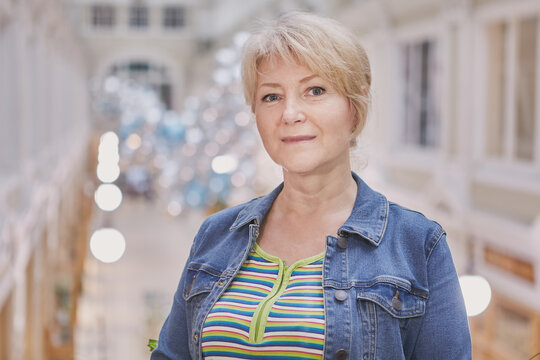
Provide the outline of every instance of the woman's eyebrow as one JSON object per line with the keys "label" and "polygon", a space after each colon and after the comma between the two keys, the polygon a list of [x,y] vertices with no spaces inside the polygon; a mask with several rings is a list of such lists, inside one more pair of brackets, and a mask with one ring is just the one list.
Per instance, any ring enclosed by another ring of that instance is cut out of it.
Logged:
{"label": "woman's eyebrow", "polygon": [[275,88],[280,87],[282,86],[278,83],[263,83],[258,86],[259,88],[262,87],[270,87]]}
{"label": "woman's eyebrow", "polygon": [[304,83],[309,81],[315,78],[319,77],[320,76],[316,74],[312,74],[312,75],[307,76],[300,80],[300,83]]}
{"label": "woman's eyebrow", "polygon": [[[300,83],[304,83],[316,78],[320,76],[316,74],[312,74],[303,78],[299,81]],[[263,83],[259,85],[259,89],[261,87],[271,87],[275,88],[280,87],[282,86],[278,83]]]}

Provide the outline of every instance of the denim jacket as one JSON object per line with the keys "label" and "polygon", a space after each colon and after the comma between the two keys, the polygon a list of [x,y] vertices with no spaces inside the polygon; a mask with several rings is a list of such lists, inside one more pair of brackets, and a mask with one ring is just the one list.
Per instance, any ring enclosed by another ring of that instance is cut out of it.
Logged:
{"label": "denim jacket", "polygon": [[[471,344],[466,313],[458,280],[444,232],[440,225],[415,212],[390,202],[381,194],[368,187],[357,175],[352,173],[358,186],[357,195],[351,215],[338,231],[338,237],[327,235],[323,272],[325,319],[324,359],[384,360],[415,359],[471,359]],[[269,194],[214,214],[205,220],[196,236],[176,293],[171,311],[161,330],[158,346],[151,355],[151,360],[170,359],[202,359],[201,334],[206,316],[228,286],[247,257],[259,234],[259,226],[282,188],[282,184]]]}

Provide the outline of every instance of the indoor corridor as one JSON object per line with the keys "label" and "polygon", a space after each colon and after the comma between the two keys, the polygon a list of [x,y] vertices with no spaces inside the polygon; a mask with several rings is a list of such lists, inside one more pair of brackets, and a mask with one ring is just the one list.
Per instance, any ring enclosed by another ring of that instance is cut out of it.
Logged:
{"label": "indoor corridor", "polygon": [[138,360],[149,359],[148,339],[152,338],[157,339],[159,331],[172,303],[172,298],[191,245],[193,237],[203,219],[203,214],[196,211],[173,218],[146,200],[127,198],[113,214],[102,214],[93,220],[98,223],[104,221],[103,217],[111,215],[110,224],[122,233],[127,241],[125,251],[121,259],[113,263],[104,263],[96,259],[89,250],[85,263],[85,271],[83,277],[83,289],[79,301],[78,320],[75,332],[75,360],[123,359]]}

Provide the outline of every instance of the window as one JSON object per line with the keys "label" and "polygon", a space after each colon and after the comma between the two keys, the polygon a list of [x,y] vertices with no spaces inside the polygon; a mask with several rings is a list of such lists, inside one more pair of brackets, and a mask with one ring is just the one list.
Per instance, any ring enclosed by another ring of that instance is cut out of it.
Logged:
{"label": "window", "polygon": [[515,145],[513,150],[515,157],[529,161],[533,159],[534,153],[535,117],[536,80],[538,35],[538,18],[528,18],[519,22],[517,33],[517,64],[515,104],[516,118],[515,124],[516,140]]}
{"label": "window", "polygon": [[163,26],[166,28],[182,28],[185,24],[185,12],[183,7],[177,6],[166,6],[163,10]]}
{"label": "window", "polygon": [[505,101],[504,83],[505,79],[506,55],[506,36],[507,28],[504,23],[490,25],[488,30],[487,39],[488,48],[487,57],[489,60],[487,63],[487,111],[486,115],[489,123],[486,129],[487,147],[487,152],[492,156],[503,156],[504,127]]}
{"label": "window", "polygon": [[129,79],[141,85],[150,87],[156,92],[167,109],[172,109],[173,88],[170,82],[170,77],[168,73],[167,68],[160,64],[152,63],[142,60],[134,60],[116,64],[112,66],[109,75],[123,79]]}
{"label": "window", "polygon": [[150,70],[150,66],[148,63],[144,62],[130,62],[128,66],[129,71],[135,73],[142,73],[147,72]]}
{"label": "window", "polygon": [[108,28],[112,28],[115,24],[115,8],[110,5],[93,5],[92,8],[92,25],[95,27]]}
{"label": "window", "polygon": [[485,151],[488,156],[494,158],[502,158],[524,162],[540,161],[540,153],[538,149],[540,142],[537,101],[538,95],[538,69],[540,65],[538,57],[539,45],[539,17],[528,17],[509,21],[500,21],[491,23],[486,26],[487,53],[486,64],[486,123],[485,132],[486,136]]}
{"label": "window", "polygon": [[403,69],[402,67],[404,83],[403,89],[404,113],[404,129],[403,137],[405,144],[423,147],[438,147],[440,140],[440,129],[439,100],[437,92],[438,71],[436,53],[436,41],[428,40],[406,44],[402,47]]}
{"label": "window", "polygon": [[144,6],[136,5],[137,6],[132,6],[130,9],[130,13],[129,22],[130,26],[134,28],[142,28],[147,27],[149,22],[148,15],[148,8]]}

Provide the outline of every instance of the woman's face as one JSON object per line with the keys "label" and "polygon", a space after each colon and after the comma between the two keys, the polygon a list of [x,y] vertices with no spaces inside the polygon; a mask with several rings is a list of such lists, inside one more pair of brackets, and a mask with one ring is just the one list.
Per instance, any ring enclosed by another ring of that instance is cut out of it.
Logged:
{"label": "woman's face", "polygon": [[301,174],[318,173],[327,173],[339,166],[349,167],[349,148],[354,125],[350,103],[346,97],[338,93],[331,85],[308,68],[298,64],[289,64],[280,59],[275,59],[261,64],[257,83],[254,108],[258,130],[266,150],[272,159],[287,171]]}

